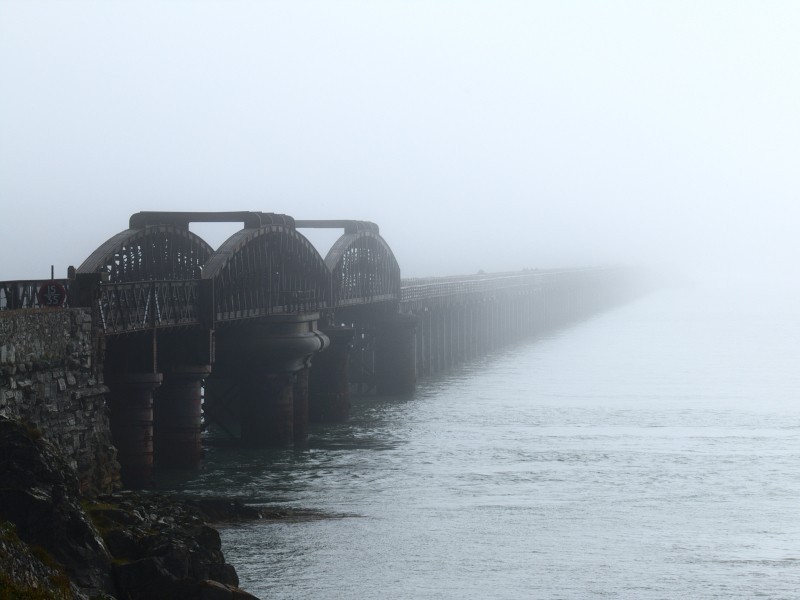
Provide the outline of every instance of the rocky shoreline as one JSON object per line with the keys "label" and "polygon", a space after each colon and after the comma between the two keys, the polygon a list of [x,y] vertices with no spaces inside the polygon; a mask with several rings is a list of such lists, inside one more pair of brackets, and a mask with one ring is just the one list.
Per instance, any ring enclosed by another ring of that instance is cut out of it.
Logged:
{"label": "rocky shoreline", "polygon": [[123,491],[92,497],[82,497],[77,475],[65,458],[34,429],[17,420],[0,417],[0,596],[0,600],[9,599],[201,600],[250,599],[256,598],[238,587],[238,577],[233,566],[225,562],[218,532],[210,523],[227,523],[275,517],[236,501],[219,498],[178,498],[150,492]]}

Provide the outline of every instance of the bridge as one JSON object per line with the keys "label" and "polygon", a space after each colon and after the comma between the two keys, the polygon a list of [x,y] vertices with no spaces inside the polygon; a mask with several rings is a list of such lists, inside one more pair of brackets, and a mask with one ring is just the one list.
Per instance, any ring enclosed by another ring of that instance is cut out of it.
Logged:
{"label": "bridge", "polygon": [[[0,310],[56,306],[91,307],[97,343],[104,351],[103,376],[110,389],[111,426],[126,485],[146,484],[155,466],[193,466],[200,460],[202,419],[213,421],[247,445],[281,445],[305,439],[310,421],[342,420],[348,416],[351,389],[382,394],[405,394],[413,391],[417,378],[429,376],[521,338],[563,325],[619,302],[630,291],[631,272],[621,269],[577,269],[539,270],[433,278],[401,279],[399,264],[375,223],[352,220],[296,220],[280,213],[244,212],[142,212],[131,215],[128,228],[109,238],[63,280],[0,283]],[[243,226],[215,250],[188,228],[197,222],[234,222]],[[318,228],[343,230],[324,259],[300,230]]]}

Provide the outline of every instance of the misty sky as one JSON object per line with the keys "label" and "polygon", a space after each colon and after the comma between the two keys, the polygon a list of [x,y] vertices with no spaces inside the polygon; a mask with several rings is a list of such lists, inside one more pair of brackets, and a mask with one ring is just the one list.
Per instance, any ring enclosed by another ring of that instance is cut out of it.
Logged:
{"label": "misty sky", "polygon": [[[394,1],[55,2],[0,0],[0,280],[47,277],[52,263],[59,277],[114,233],[126,228],[129,214],[142,210],[253,210],[288,213],[297,218],[350,218],[376,221],[399,260],[404,276],[453,274],[554,266],[646,262],[756,269],[767,263],[791,267],[798,254],[798,147],[800,135],[800,2],[740,1]],[[195,228],[215,247],[231,232],[230,226]]]}

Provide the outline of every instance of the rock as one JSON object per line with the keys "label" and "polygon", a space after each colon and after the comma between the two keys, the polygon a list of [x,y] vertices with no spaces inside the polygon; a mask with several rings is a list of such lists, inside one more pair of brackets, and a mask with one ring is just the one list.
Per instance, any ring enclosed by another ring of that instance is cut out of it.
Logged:
{"label": "rock", "polygon": [[[206,523],[208,517],[193,503],[156,493],[124,491],[81,501],[77,474],[59,451],[42,437],[40,432],[17,421],[0,416],[0,588],[0,598],[48,598],[61,599],[114,598],[129,600],[192,600],[222,598],[249,600],[256,598],[238,588],[238,577],[233,566],[225,562],[218,531]],[[246,515],[261,516],[239,503],[218,499],[199,502],[209,513],[222,520],[242,519]],[[30,596],[27,589],[41,590]]]}
{"label": "rock", "polygon": [[214,581],[207,580],[202,582],[199,589],[200,593],[199,596],[201,600],[231,600],[233,596],[231,589],[227,586]]}
{"label": "rock", "polygon": [[202,515],[205,520],[214,523],[238,522],[242,521],[257,520],[262,518],[261,511],[251,506],[247,506],[240,501],[235,499],[217,498],[185,498],[184,502],[193,507]]}
{"label": "rock", "polygon": [[228,586],[215,581],[208,580],[201,582],[198,591],[198,600],[258,600],[256,597],[236,587]]}
{"label": "rock", "polygon": [[74,588],[63,569],[54,564],[46,564],[41,552],[37,553],[17,536],[15,527],[11,522],[0,522],[0,598],[49,598],[53,600],[69,600],[86,599],[84,595]]}
{"label": "rock", "polygon": [[105,533],[104,540],[112,556],[133,556],[139,554],[138,542],[132,532],[122,528],[112,528]]}
{"label": "rock", "polygon": [[233,566],[224,561],[219,533],[205,522],[204,516],[190,503],[166,495],[141,491],[125,491],[98,497],[95,503],[87,504],[88,511],[101,531],[115,562],[114,575],[118,594],[123,598],[144,599],[164,597],[194,599],[199,597],[198,582],[212,580],[235,591],[238,584],[238,577]]}
{"label": "rock", "polygon": [[80,587],[92,593],[113,592],[113,584],[110,577],[111,557],[98,532],[78,502],[78,481],[75,472],[53,446],[42,439],[39,431],[24,427],[20,422],[0,417],[0,479],[3,483],[0,489],[0,518],[14,523],[20,539],[29,544],[43,548],[52,558],[63,566],[71,579]]}
{"label": "rock", "polygon": [[180,579],[169,572],[165,566],[162,558],[156,557],[148,557],[133,561],[114,564],[114,577],[117,589],[121,597],[133,599],[172,600],[180,597]]}

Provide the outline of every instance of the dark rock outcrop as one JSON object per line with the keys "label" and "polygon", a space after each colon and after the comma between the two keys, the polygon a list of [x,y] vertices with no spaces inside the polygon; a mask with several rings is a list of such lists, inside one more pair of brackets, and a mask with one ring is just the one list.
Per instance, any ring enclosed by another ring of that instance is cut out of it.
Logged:
{"label": "dark rock outcrop", "polygon": [[[235,569],[224,561],[218,532],[206,523],[203,512],[187,503],[167,496],[140,492],[121,492],[92,499],[80,499],[78,477],[61,454],[35,430],[16,420],[0,417],[0,598],[116,598],[130,600],[149,600],[254,599],[252,595],[240,590]],[[228,501],[217,500],[210,503],[214,516],[224,516]],[[239,504],[233,520],[257,516]]]}
{"label": "dark rock outcrop", "polygon": [[70,600],[83,597],[74,586],[66,575],[63,568],[53,563],[41,550],[37,550],[20,540],[16,533],[16,527],[11,522],[0,522],[0,598],[19,600]]}
{"label": "dark rock outcrop", "polygon": [[[185,502],[164,495],[140,492],[121,492],[98,498],[96,503],[88,505],[90,515],[99,528],[114,559],[113,571],[117,589],[122,590],[133,598],[198,598],[199,589],[211,586],[217,595],[225,588],[232,594],[231,598],[254,598],[237,588],[239,580],[234,567],[226,563],[222,554],[219,533],[207,524],[200,511]],[[219,500],[220,504],[225,505],[227,501]]]}
{"label": "dark rock outcrop", "polygon": [[79,587],[94,593],[113,591],[113,585],[110,575],[111,557],[97,530],[89,519],[78,501],[79,483],[74,471],[59,452],[41,437],[37,430],[31,429],[14,420],[0,417],[0,519],[14,523],[19,539],[30,545],[42,548],[56,561],[63,566],[69,576]]}

